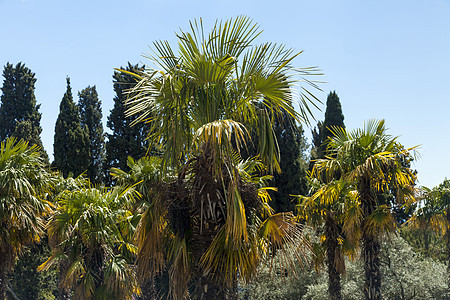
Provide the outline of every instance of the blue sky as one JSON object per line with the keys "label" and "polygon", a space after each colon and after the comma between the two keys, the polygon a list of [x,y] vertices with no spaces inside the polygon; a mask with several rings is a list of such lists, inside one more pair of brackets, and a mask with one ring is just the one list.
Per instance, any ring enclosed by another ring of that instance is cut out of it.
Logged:
{"label": "blue sky", "polygon": [[[208,24],[240,15],[247,15],[259,24],[264,31],[257,41],[282,43],[299,51],[305,50],[294,62],[298,67],[319,66],[324,73],[322,91],[316,94],[324,102],[329,91],[336,90],[342,103],[347,129],[359,128],[370,118],[385,119],[391,134],[400,136],[400,142],[407,146],[420,145],[421,158],[413,165],[418,170],[419,184],[431,187],[450,177],[450,71],[450,0],[410,1],[218,1],[151,1],[19,0],[0,0],[0,64],[23,62],[36,74],[36,97],[41,106],[44,147],[52,157],[54,127],[59,110],[59,105],[66,88],[65,76],[70,76],[74,95],[89,85],[96,85],[103,104],[104,121],[112,108],[114,95],[112,83],[113,68],[131,63],[146,62],[141,56],[155,40],[164,39],[175,42],[175,32],[188,28],[188,21],[200,17]],[[316,118],[323,119],[323,112],[315,111]]]}

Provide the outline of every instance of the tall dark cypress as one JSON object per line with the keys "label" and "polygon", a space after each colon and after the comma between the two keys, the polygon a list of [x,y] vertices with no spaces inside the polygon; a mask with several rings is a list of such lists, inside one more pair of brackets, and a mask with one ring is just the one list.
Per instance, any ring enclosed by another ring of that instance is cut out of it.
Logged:
{"label": "tall dark cypress", "polygon": [[[133,76],[116,71],[113,76],[114,88],[116,94],[114,98],[114,106],[108,117],[107,127],[111,129],[112,133],[108,135],[108,140],[106,143],[106,172],[112,167],[116,167],[128,171],[127,162],[128,155],[138,160],[147,153],[148,144],[145,139],[147,134],[144,123],[139,123],[131,127],[132,121],[136,119],[136,116],[129,117],[125,117],[125,113],[126,109],[124,103],[127,98],[126,91],[135,86],[136,80]],[[129,71],[136,71],[143,70],[144,67],[134,66],[129,63],[125,69]]]}
{"label": "tall dark cypress", "polygon": [[324,121],[319,121],[316,128],[312,130],[313,143],[313,147],[311,152],[310,171],[314,164],[314,160],[324,158],[326,153],[326,146],[328,138],[332,136],[331,128],[335,126],[345,128],[344,117],[339,97],[338,96],[335,91],[330,92],[327,98],[325,117]]}
{"label": "tall dark cypress", "polygon": [[274,126],[274,130],[280,150],[280,163],[281,173],[274,175],[274,181],[273,185],[278,188],[278,192],[272,195],[272,199],[274,203],[273,208],[278,212],[286,212],[295,210],[295,204],[291,195],[306,195],[308,191],[307,176],[307,164],[305,152],[308,147],[302,127],[296,124],[294,119],[284,111],[282,119],[276,119]]}
{"label": "tall dark cypress", "polygon": [[40,136],[42,129],[40,125],[41,115],[39,111],[40,105],[36,105],[36,100],[34,92],[36,79],[35,74],[22,63],[18,63],[15,67],[11,64],[7,63],[3,72],[4,80],[2,90],[2,95],[0,99],[0,141],[12,136],[20,139],[21,138],[40,147],[42,155],[45,161],[48,162],[48,158],[47,154],[43,148],[42,142]]}
{"label": "tall dark cypress", "polygon": [[89,149],[89,132],[87,127],[82,128],[80,120],[79,109],[73,100],[69,78],[67,78],[67,88],[60,105],[60,111],[56,122],[54,140],[54,159],[53,166],[62,172],[64,177],[66,177],[71,173],[76,177],[88,169],[90,156]]}
{"label": "tall dark cypress", "polygon": [[344,121],[344,117],[339,97],[334,90],[328,95],[327,99],[327,103],[324,122],[323,125],[323,132],[322,143],[326,143],[329,137],[333,135],[330,129],[334,126],[345,128]]}
{"label": "tall dark cypress", "polygon": [[87,127],[89,131],[89,142],[90,160],[87,174],[91,181],[95,183],[100,183],[104,179],[103,172],[103,166],[105,158],[105,144],[102,120],[102,115],[101,102],[98,97],[97,91],[95,86],[91,87],[89,86],[78,93],[79,99],[78,106],[80,110],[81,126],[83,128]]}

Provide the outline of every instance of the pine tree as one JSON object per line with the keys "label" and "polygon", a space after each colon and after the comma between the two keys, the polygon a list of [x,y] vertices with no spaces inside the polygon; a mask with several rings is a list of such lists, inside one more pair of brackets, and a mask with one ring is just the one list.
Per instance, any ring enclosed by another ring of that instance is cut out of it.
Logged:
{"label": "pine tree", "polygon": [[78,106],[80,110],[81,126],[83,128],[87,127],[89,131],[89,140],[90,144],[89,148],[90,152],[90,160],[87,174],[91,181],[91,182],[98,183],[102,182],[103,178],[103,166],[105,158],[105,145],[102,121],[102,115],[101,102],[98,98],[98,95],[95,86],[91,87],[89,86],[78,93],[79,99]]}
{"label": "pine tree", "polygon": [[67,88],[60,105],[60,112],[58,116],[55,128],[54,143],[54,159],[53,166],[62,172],[64,177],[67,177],[71,172],[75,177],[86,171],[89,165],[89,131],[87,127],[82,128],[81,125],[79,111],[77,106],[73,100],[69,78],[67,78]]}
{"label": "pine tree", "polygon": [[18,63],[15,67],[11,64],[7,63],[3,72],[4,80],[2,90],[2,95],[0,99],[0,140],[4,140],[9,137],[14,136],[25,140],[40,147],[44,159],[48,164],[48,156],[44,149],[40,136],[42,129],[40,125],[41,115],[39,111],[40,105],[36,105],[36,100],[34,92],[36,79],[35,74],[22,63]]}
{"label": "pine tree", "polygon": [[[145,155],[147,151],[148,144],[145,139],[146,137],[145,123],[139,123],[133,126],[130,125],[137,116],[125,117],[125,113],[126,109],[124,103],[127,98],[126,91],[131,88],[136,84],[135,78],[127,74],[119,72],[114,72],[113,79],[116,96],[114,98],[114,106],[108,117],[107,127],[111,129],[112,134],[108,134],[108,140],[106,144],[106,155],[107,159],[106,172],[112,167],[116,167],[124,170],[128,170],[127,163],[128,156],[138,159]],[[129,63],[125,70],[131,71],[142,70],[144,67],[134,66]]]}

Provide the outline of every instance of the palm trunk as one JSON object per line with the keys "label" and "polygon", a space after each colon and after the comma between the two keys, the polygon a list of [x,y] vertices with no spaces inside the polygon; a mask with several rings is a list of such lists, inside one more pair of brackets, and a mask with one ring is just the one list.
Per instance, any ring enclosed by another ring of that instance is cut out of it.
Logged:
{"label": "palm trunk", "polygon": [[363,227],[361,240],[362,242],[362,254],[364,262],[365,278],[364,292],[366,300],[381,300],[381,284],[380,261],[380,244],[377,238],[367,231],[366,225],[369,217],[370,217],[377,207],[376,195],[371,190],[369,178],[362,178],[360,182],[359,191],[361,199],[361,206],[363,214]]}
{"label": "palm trunk", "polygon": [[215,280],[209,276],[203,276],[198,278],[195,284],[196,285],[196,289],[192,295],[194,299],[204,300],[213,299],[229,299],[227,293],[226,289],[225,289]]}
{"label": "palm trunk", "polygon": [[380,253],[380,243],[373,237],[364,234],[362,238],[363,248],[363,254],[365,274],[365,283],[364,292],[366,299],[371,300],[377,300],[381,299],[381,284],[380,261],[379,257]]}
{"label": "palm trunk", "polygon": [[328,291],[330,300],[342,300],[341,285],[341,280],[340,273],[337,269],[337,262],[336,260],[340,253],[338,253],[339,249],[338,240],[338,229],[332,217],[327,214],[325,225],[325,230],[327,253],[328,282]]}
{"label": "palm trunk", "polygon": [[141,296],[137,299],[142,300],[153,300],[157,299],[157,293],[155,283],[155,279],[153,276],[153,278],[145,280],[143,282],[141,285]]}
{"label": "palm trunk", "polygon": [[[192,298],[201,300],[208,299],[236,299],[234,292],[237,281],[235,277],[232,282],[224,282],[221,274],[204,273],[204,269],[199,266],[202,255],[207,251],[218,231],[224,223],[226,219],[225,212],[218,208],[226,206],[224,199],[227,192],[223,191],[223,187],[228,185],[229,178],[222,178],[224,182],[219,181],[219,176],[216,172],[214,164],[216,160],[214,156],[213,146],[209,144],[204,144],[201,153],[193,165],[193,173],[196,175],[192,186],[193,192],[193,198],[196,203],[195,207],[197,212],[197,216],[192,218],[193,222],[192,227],[194,232],[190,243],[192,246],[192,257],[195,263],[193,280],[195,289],[192,293]],[[203,214],[201,208],[203,204],[203,211],[212,211],[211,215]]]}
{"label": "palm trunk", "polygon": [[204,274],[202,268],[200,268],[199,264],[201,256],[205,253],[208,247],[211,243],[214,236],[214,232],[210,228],[206,229],[204,227],[202,235],[199,234],[193,237],[192,248],[192,255],[197,265],[194,268],[194,289],[191,294],[193,299],[203,300],[212,299],[228,299],[227,297],[226,288],[222,285],[218,283],[217,278],[214,278],[214,274]]}

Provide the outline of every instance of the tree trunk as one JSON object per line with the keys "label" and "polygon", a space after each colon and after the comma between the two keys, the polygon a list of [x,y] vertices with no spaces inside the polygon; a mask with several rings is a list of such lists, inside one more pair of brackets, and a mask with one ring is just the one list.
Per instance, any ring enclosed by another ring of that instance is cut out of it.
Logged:
{"label": "tree trunk", "polygon": [[203,234],[201,235],[199,234],[193,237],[192,255],[196,264],[194,268],[193,277],[194,289],[191,294],[192,299],[204,300],[215,299],[230,299],[227,295],[227,289],[221,284],[217,280],[213,274],[204,274],[202,269],[199,265],[200,259],[203,254],[207,249],[211,242],[214,236],[212,231],[209,227],[208,229],[203,229]]}
{"label": "tree trunk", "polygon": [[[190,242],[191,246],[191,256],[194,262],[194,274],[193,278],[194,289],[191,294],[192,299],[206,300],[213,299],[237,299],[235,294],[237,281],[236,275],[231,282],[224,282],[223,274],[204,273],[204,269],[200,267],[201,256],[207,251],[219,229],[224,225],[226,218],[226,193],[223,189],[224,186],[228,186],[230,180],[227,176],[221,177],[220,173],[216,173],[214,164],[216,160],[214,156],[213,146],[209,144],[202,145],[201,153],[192,165],[192,171],[195,175],[191,188],[192,198],[194,202],[194,208],[191,212],[192,228],[193,234]],[[207,214],[203,212],[212,212]]]}
{"label": "tree trunk", "polygon": [[362,239],[363,245],[363,254],[365,274],[365,283],[364,292],[366,299],[371,300],[377,300],[381,299],[381,285],[380,262],[379,256],[380,254],[380,243],[373,237],[364,234]]}
{"label": "tree trunk", "polygon": [[338,229],[333,219],[334,218],[327,213],[325,224],[326,247],[327,253],[328,282],[328,291],[330,300],[342,300],[341,287],[341,282],[340,273],[338,270],[337,265],[344,262],[340,262],[336,261],[340,258],[342,259],[338,243]]}
{"label": "tree trunk", "polygon": [[212,299],[233,299],[228,297],[227,289],[225,289],[215,280],[209,276],[202,276],[197,279],[195,284],[196,288],[192,295],[193,299],[205,300]]}
{"label": "tree trunk", "polygon": [[362,243],[362,254],[364,262],[365,276],[364,294],[367,300],[381,300],[381,284],[380,261],[380,244],[377,237],[368,232],[366,227],[368,219],[377,208],[377,195],[371,190],[370,181],[368,178],[362,178],[359,184],[358,190],[361,198],[361,206],[363,214],[362,231],[362,235],[361,239]]}
{"label": "tree trunk", "polygon": [[151,279],[144,280],[141,285],[141,296],[137,299],[142,300],[153,300],[157,299],[157,293],[155,285],[155,278],[151,278]]}

